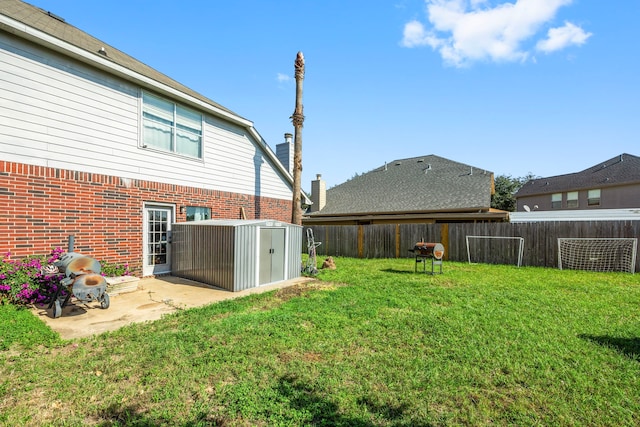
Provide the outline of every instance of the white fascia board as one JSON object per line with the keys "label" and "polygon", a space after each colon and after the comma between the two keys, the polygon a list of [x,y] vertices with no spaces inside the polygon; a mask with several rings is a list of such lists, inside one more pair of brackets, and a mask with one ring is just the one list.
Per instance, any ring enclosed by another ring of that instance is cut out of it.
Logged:
{"label": "white fascia board", "polygon": [[565,221],[620,221],[627,220],[636,221],[640,220],[640,208],[638,209],[594,209],[572,210],[544,211],[518,212],[511,212],[509,216],[510,222],[514,223],[519,222]]}
{"label": "white fascia board", "polygon": [[148,88],[153,88],[164,93],[183,100],[190,104],[195,105],[205,111],[217,116],[225,118],[248,129],[253,126],[253,122],[221,109],[154,80],[85,50],[77,47],[25,24],[14,20],[4,15],[0,15],[0,28],[10,33],[52,50],[58,52],[105,71]]}
{"label": "white fascia board", "polygon": [[264,151],[274,163],[277,167],[280,172],[285,176],[290,183],[293,183],[293,177],[286,168],[281,164],[276,155],[253,126],[248,128],[249,132],[254,139],[260,144]]}

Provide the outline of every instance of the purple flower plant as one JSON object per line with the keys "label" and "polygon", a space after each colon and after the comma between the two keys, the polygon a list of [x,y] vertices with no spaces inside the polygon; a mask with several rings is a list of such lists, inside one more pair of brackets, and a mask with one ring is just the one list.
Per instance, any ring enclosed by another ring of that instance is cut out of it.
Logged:
{"label": "purple flower plant", "polygon": [[51,298],[55,293],[63,276],[58,274],[51,275],[43,274],[42,269],[46,262],[58,259],[63,251],[59,248],[53,249],[48,259],[38,256],[32,256],[19,260],[12,260],[10,251],[6,253],[0,263],[0,303],[6,302],[18,304],[43,303]]}

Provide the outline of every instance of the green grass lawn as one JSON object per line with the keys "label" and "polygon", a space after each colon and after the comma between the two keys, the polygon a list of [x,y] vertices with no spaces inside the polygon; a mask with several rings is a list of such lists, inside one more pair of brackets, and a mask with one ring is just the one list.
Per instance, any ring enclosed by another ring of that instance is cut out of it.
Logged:
{"label": "green grass lawn", "polygon": [[361,426],[501,425],[640,426],[640,274],[598,273],[444,262],[444,274],[432,276],[413,272],[413,260],[364,260],[337,258],[337,271],[321,271],[318,282],[179,312],[152,323],[139,324],[84,340],[62,341],[27,311],[0,305],[0,422],[6,425],[269,426]]}

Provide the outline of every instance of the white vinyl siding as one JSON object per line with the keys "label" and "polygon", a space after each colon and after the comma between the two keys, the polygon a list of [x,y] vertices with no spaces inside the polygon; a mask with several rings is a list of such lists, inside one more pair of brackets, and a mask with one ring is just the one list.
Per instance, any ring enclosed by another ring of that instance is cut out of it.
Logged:
{"label": "white vinyl siding", "polygon": [[[0,156],[7,161],[107,175],[244,194],[291,200],[291,184],[265,153],[266,148],[241,126],[211,115],[203,115],[200,159],[157,150],[142,149],[139,142],[142,131],[140,88],[103,72],[45,50],[0,32]],[[195,153],[193,131],[198,112],[185,106],[178,128],[178,144],[186,153]]]}

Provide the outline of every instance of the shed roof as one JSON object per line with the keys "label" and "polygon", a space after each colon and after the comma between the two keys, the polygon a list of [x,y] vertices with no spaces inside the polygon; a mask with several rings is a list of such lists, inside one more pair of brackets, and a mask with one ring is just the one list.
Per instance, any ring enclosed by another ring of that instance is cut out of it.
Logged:
{"label": "shed roof", "polygon": [[245,220],[237,219],[208,219],[210,220],[205,220],[181,222],[180,225],[191,225],[195,226],[199,225],[212,226],[232,227],[251,226],[279,227],[286,226],[299,226],[297,225],[270,219],[249,219]]}
{"label": "shed roof", "polygon": [[543,178],[535,178],[528,181],[519,189],[515,196],[516,198],[526,196],[554,193],[609,186],[636,184],[640,183],[640,157],[624,153],[579,172],[574,173]]}
{"label": "shed roof", "polygon": [[326,194],[326,206],[320,211],[308,215],[311,217],[346,215],[395,213],[489,211],[493,184],[493,173],[482,169],[434,155],[395,160],[328,190]]}

